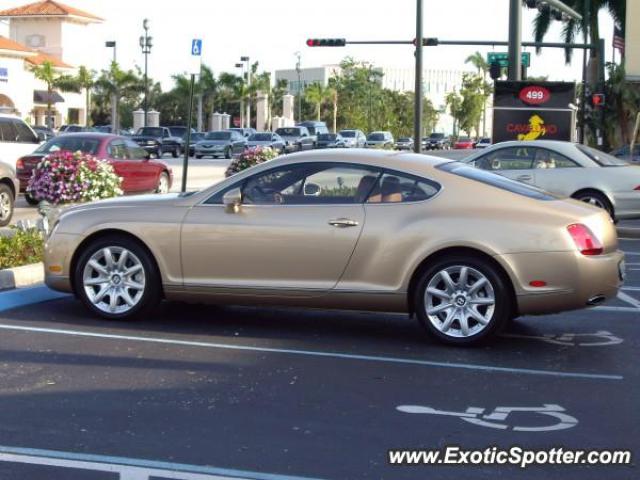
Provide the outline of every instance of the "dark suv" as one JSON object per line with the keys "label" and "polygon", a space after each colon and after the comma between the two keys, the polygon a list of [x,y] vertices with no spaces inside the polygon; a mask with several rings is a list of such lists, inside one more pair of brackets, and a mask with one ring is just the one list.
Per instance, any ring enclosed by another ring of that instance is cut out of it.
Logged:
{"label": "dark suv", "polygon": [[170,152],[174,158],[179,157],[182,151],[184,141],[183,137],[186,132],[186,127],[143,127],[137,130],[135,135],[131,137],[137,144],[156,158],[160,158],[165,153]]}
{"label": "dark suv", "polygon": [[449,138],[443,133],[432,133],[430,136],[423,139],[423,148],[427,150],[442,150],[451,148],[451,144]]}

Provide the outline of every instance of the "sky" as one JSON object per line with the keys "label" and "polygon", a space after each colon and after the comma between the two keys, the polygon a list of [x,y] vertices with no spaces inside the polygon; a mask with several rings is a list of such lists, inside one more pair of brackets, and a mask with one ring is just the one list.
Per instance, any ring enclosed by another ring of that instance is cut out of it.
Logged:
{"label": "sky", "polygon": [[[260,63],[260,70],[270,71],[295,67],[295,52],[301,52],[303,68],[338,63],[347,55],[383,67],[412,67],[414,58],[411,46],[349,46],[342,48],[310,48],[305,45],[306,38],[337,37],[352,40],[411,40],[415,35],[415,0],[396,0],[392,2],[377,0],[324,0],[320,2],[308,2],[297,0],[107,0],[62,0],[67,4],[102,17],[106,22],[91,27],[91,34],[86,40],[86,48],[93,51],[89,67],[98,70],[107,67],[112,57],[112,50],[105,47],[104,41],[116,40],[118,61],[125,69],[144,64],[138,41],[144,18],[149,18],[154,45],[149,60],[149,75],[162,82],[164,88],[171,88],[171,75],[188,70],[191,38],[201,38],[203,42],[202,60],[217,73],[223,71],[238,72],[235,65],[243,54]],[[452,40],[506,40],[508,33],[508,0],[424,0],[424,36]],[[571,65],[565,66],[563,49],[545,49],[540,57],[532,53],[530,76],[548,75],[550,80],[580,79],[582,54],[577,52]],[[470,65],[464,65],[465,57],[477,50],[485,53],[494,49],[456,46],[427,47],[424,52],[425,67],[436,69],[473,69]],[[601,31],[606,38],[607,58],[611,58],[611,39],[613,24],[605,12],[601,12]],[[523,41],[532,40],[532,21],[535,13],[525,9],[523,15]],[[561,41],[561,22],[554,22],[546,41]],[[0,9],[23,5],[31,0],[0,0]],[[506,47],[496,47],[494,51],[506,51]]]}

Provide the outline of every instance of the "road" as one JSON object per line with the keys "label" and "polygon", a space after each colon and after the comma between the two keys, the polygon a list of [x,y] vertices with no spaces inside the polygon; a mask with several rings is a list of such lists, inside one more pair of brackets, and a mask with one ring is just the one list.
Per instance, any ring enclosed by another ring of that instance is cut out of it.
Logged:
{"label": "road", "polygon": [[[125,469],[122,479],[227,478],[290,480],[302,477],[324,479],[406,479],[513,478],[532,479],[571,478],[608,480],[639,478],[636,466],[537,466],[522,470],[514,466],[389,466],[386,452],[392,448],[437,448],[449,445],[482,449],[490,446],[531,448],[630,449],[638,456],[640,441],[637,407],[640,402],[640,374],[636,364],[640,340],[640,240],[622,239],[621,246],[627,253],[627,283],[619,298],[603,307],[558,315],[516,320],[499,340],[482,348],[447,348],[427,339],[415,322],[402,315],[359,312],[163,304],[157,313],[137,323],[111,323],[93,318],[71,297],[52,299],[44,287],[0,295],[0,390],[0,478],[62,480],[119,478],[95,469]],[[401,406],[419,406],[455,414],[404,413]],[[498,412],[515,408],[531,408],[529,412],[512,411],[502,420],[488,421]],[[199,472],[197,476],[178,476],[177,471]],[[471,406],[482,410],[480,414],[466,414]],[[545,412],[561,412],[560,420]],[[79,463],[90,470],[72,469]]]}

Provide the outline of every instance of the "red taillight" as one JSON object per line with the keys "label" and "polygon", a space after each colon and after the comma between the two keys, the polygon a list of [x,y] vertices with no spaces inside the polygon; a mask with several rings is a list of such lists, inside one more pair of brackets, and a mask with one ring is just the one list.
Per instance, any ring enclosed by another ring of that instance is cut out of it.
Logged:
{"label": "red taillight", "polygon": [[640,191],[640,185],[639,185],[635,187],[634,190],[636,191]]}
{"label": "red taillight", "polygon": [[19,169],[23,169],[24,167],[24,160],[21,158],[17,160],[16,164],[16,168]]}
{"label": "red taillight", "polygon": [[582,224],[572,224],[567,227],[567,229],[573,239],[574,242],[579,251],[584,255],[589,256],[599,255],[603,253],[603,246],[597,237],[593,234],[589,228]]}

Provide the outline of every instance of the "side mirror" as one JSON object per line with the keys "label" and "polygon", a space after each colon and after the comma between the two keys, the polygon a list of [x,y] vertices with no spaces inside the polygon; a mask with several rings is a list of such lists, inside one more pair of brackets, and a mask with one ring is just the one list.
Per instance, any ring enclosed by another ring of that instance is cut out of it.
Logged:
{"label": "side mirror", "polygon": [[307,196],[319,196],[321,190],[320,186],[314,183],[306,183],[304,187],[304,195]]}
{"label": "side mirror", "polygon": [[234,188],[225,193],[223,197],[223,204],[225,205],[227,213],[238,213],[242,204],[242,193],[240,188]]}

